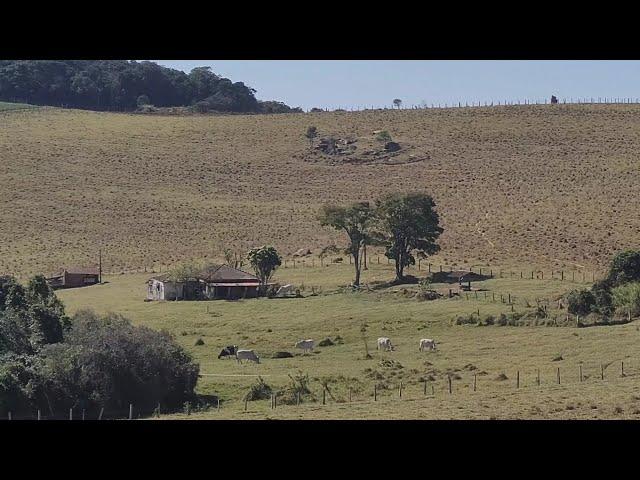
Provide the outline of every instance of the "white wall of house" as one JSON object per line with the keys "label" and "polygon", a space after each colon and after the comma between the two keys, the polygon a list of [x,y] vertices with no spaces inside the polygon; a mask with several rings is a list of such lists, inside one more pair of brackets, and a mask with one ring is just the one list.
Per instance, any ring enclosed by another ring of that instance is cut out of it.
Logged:
{"label": "white wall of house", "polygon": [[180,282],[163,282],[152,278],[148,284],[148,291],[147,298],[151,300],[174,300],[183,298],[183,284]]}

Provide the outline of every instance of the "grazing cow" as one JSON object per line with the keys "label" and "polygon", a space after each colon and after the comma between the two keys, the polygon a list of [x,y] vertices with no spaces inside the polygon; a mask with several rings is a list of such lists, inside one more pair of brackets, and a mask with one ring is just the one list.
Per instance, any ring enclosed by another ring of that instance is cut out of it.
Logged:
{"label": "grazing cow", "polygon": [[238,349],[238,345],[230,345],[232,346],[228,346],[224,347],[218,356],[218,359],[225,357],[235,356]]}
{"label": "grazing cow", "polygon": [[250,360],[255,362],[256,363],[260,363],[259,358],[254,351],[255,350],[245,350],[241,349],[236,351],[236,358],[238,362],[238,363],[242,363],[242,360]]}
{"label": "grazing cow", "polygon": [[307,340],[302,340],[295,343],[295,348],[299,348],[303,350],[303,353],[313,350],[315,344],[314,340],[310,339],[305,339]]}
{"label": "grazing cow", "polygon": [[419,349],[420,351],[429,350],[436,350],[436,344],[434,340],[432,339],[422,339],[420,340]]}
{"label": "grazing cow", "polygon": [[377,349],[380,350],[390,351],[394,350],[394,347],[391,342],[389,338],[385,337],[379,337],[377,341]]}

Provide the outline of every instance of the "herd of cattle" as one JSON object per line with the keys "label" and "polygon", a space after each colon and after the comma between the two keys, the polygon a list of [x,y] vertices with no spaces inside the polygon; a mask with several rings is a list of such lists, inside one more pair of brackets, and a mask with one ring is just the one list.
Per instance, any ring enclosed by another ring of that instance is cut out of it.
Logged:
{"label": "herd of cattle", "polygon": [[[238,363],[242,363],[242,360],[249,360],[260,364],[260,359],[253,349],[239,349],[237,345],[232,345],[224,347],[218,356],[218,359],[229,357],[235,357]],[[388,337],[380,337],[377,341],[377,350],[390,351],[396,350],[391,341]],[[295,348],[303,349],[303,354],[313,350],[315,343],[313,339],[308,339],[295,342]],[[419,343],[419,351],[432,350],[436,350],[436,342],[432,339],[421,339]]]}

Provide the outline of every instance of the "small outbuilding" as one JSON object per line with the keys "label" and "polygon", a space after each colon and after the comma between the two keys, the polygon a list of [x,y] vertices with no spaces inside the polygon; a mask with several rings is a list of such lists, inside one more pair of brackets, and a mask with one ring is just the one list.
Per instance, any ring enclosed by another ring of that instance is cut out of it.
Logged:
{"label": "small outbuilding", "polygon": [[63,288],[74,288],[97,284],[100,282],[100,272],[98,267],[70,267],[68,268],[64,268],[57,272],[48,276],[46,279],[52,289]]}

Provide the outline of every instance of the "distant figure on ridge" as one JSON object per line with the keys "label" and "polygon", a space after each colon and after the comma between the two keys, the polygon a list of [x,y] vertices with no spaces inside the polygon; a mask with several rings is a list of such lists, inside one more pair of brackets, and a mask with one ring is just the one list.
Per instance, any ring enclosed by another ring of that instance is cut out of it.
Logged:
{"label": "distant figure on ridge", "polygon": [[557,104],[558,102],[558,100],[556,96],[552,95],[551,98],[551,104]]}

